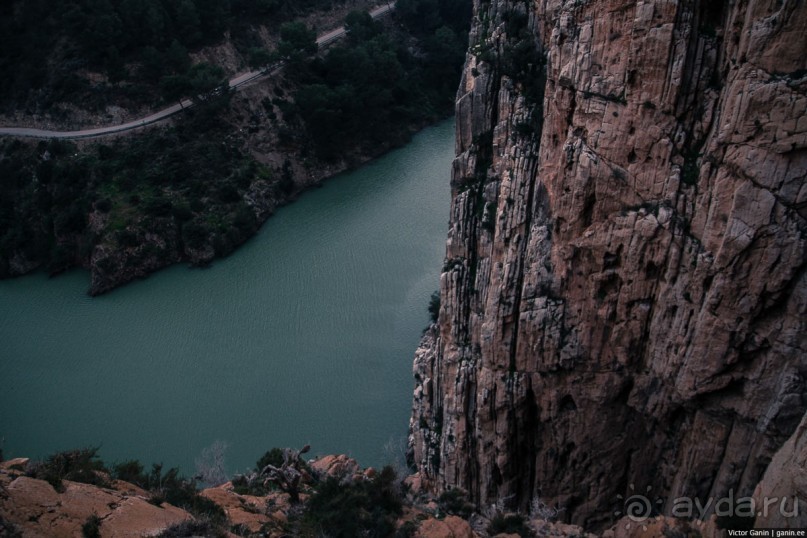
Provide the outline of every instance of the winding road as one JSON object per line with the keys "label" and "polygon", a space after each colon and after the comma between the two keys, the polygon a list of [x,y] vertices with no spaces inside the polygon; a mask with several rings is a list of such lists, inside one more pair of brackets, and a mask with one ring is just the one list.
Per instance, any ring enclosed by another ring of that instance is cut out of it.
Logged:
{"label": "winding road", "polygon": [[[0,136],[6,136],[49,139],[53,138],[64,139],[80,139],[100,137],[146,127],[162,121],[193,106],[194,102],[188,98],[179,103],[142,118],[121,124],[103,127],[73,131],[57,131],[20,127],[0,127]],[[229,89],[237,90],[256,80],[272,75],[283,67],[283,63],[281,62],[260,70],[245,72],[229,80]],[[323,34],[317,38],[317,44],[321,47],[329,45],[345,36],[346,32],[344,26]],[[376,19],[394,10],[395,2],[390,2],[370,11],[371,18]]]}

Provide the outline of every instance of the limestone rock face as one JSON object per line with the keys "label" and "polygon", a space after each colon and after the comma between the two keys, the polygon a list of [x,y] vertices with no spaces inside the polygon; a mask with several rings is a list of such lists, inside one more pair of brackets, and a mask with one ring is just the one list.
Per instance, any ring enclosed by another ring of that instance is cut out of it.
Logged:
{"label": "limestone rock face", "polygon": [[790,438],[774,456],[754,494],[755,506],[762,507],[756,521],[756,527],[802,529],[807,527],[807,415]]}
{"label": "limestone rock face", "polygon": [[562,508],[562,518],[589,528],[607,528],[633,487],[662,499],[661,513],[670,513],[674,497],[751,496],[775,452],[792,434],[805,412],[807,363],[807,181],[807,3],[790,0],[682,1],[670,0],[477,0],[468,58],[457,101],[457,156],[453,164],[452,196],[439,319],[424,336],[414,360],[415,387],[410,432],[411,455],[424,485],[437,492],[460,486],[481,506],[499,501],[524,510],[534,497]]}

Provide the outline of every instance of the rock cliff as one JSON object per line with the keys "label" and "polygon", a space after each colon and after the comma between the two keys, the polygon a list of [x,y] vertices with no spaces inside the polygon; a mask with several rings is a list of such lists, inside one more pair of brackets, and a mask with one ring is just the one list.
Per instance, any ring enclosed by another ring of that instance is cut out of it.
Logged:
{"label": "rock cliff", "polygon": [[456,106],[457,134],[450,219],[438,322],[426,332],[414,360],[415,387],[410,440],[412,458],[431,490],[463,488],[479,506],[499,502],[523,509],[535,498],[560,507],[566,520],[592,528],[605,527],[633,491],[651,492],[660,512],[670,513],[674,497],[711,498],[752,495],[778,448],[792,435],[805,412],[807,363],[807,221],[807,4],[792,0],[538,0],[531,2],[476,0],[470,47]]}

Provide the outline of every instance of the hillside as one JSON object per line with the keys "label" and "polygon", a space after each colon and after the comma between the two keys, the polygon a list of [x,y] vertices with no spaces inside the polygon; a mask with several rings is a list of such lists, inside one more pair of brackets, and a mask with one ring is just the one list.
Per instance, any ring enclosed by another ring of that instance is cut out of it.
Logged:
{"label": "hillside", "polygon": [[[320,181],[406,142],[413,131],[450,113],[466,40],[469,3],[405,0],[384,21],[374,21],[363,11],[348,11],[350,5],[277,24],[274,48],[250,47],[250,57],[237,55],[231,36],[182,58],[185,72],[163,73],[159,79],[145,77],[143,58],[125,64],[128,77],[113,85],[118,89],[152,80],[149,92],[160,104],[159,91],[177,98],[192,95],[197,104],[164,127],[91,142],[33,142],[0,137],[0,169],[5,180],[0,188],[0,277],[19,275],[43,267],[53,274],[78,265],[91,270],[90,294],[99,294],[179,260],[201,266],[229,253],[251,236],[274,209]],[[225,77],[250,61],[271,63],[283,58],[287,65],[276,74],[236,93],[223,91]],[[346,12],[347,38],[319,52],[314,41],[317,33],[305,20],[333,21]],[[59,96],[78,119],[92,113],[90,101],[81,92]],[[4,101],[8,106],[29,107],[8,91]],[[272,43],[270,27],[259,25],[250,28]],[[86,83],[99,77],[76,70],[71,76],[83,76]],[[105,103],[118,102],[113,92],[104,94]],[[89,54],[76,44],[74,54]],[[424,14],[430,15],[428,25],[419,22]],[[49,78],[40,89],[47,94]],[[229,25],[240,20],[232,14]],[[34,110],[51,105],[30,105]],[[18,25],[26,20],[18,12]]]}

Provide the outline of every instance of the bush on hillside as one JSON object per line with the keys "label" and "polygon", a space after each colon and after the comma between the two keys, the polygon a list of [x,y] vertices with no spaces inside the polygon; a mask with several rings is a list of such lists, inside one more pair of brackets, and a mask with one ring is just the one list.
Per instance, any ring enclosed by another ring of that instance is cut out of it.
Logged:
{"label": "bush on hillside", "polygon": [[59,492],[65,491],[62,481],[66,480],[95,485],[103,487],[109,485],[105,476],[106,470],[97,454],[98,447],[64,451],[53,454],[44,461],[33,464],[28,473],[31,477],[47,481]]}
{"label": "bush on hillside", "polygon": [[428,309],[432,323],[437,323],[439,316],[441,302],[440,301],[440,294],[439,289],[431,295],[429,304]]}
{"label": "bush on hillside", "polygon": [[345,484],[337,478],[331,477],[322,482],[310,499],[301,521],[301,535],[306,536],[317,536],[324,531],[333,538],[351,538],[357,536],[392,536],[395,532],[395,521],[403,512],[400,490],[394,470],[387,465],[374,478]]}

